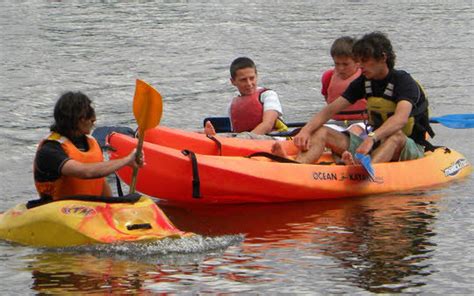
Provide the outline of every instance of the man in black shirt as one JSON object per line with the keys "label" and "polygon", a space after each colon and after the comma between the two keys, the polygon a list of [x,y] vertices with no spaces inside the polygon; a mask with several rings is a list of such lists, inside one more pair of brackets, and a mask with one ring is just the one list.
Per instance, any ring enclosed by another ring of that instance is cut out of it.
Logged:
{"label": "man in black shirt", "polygon": [[[433,136],[427,113],[428,102],[422,89],[417,83],[407,72],[394,69],[395,55],[390,41],[383,33],[373,32],[364,36],[354,44],[353,49],[354,56],[360,63],[362,75],[353,81],[342,95],[315,115],[301,130],[294,138],[294,143],[301,150],[296,159],[300,163],[313,163],[318,160],[327,146],[337,155],[342,155],[343,161],[347,164],[353,163],[352,155],[356,153],[371,154],[373,163],[415,159],[423,157],[424,153],[425,136],[427,132]],[[354,103],[361,98],[366,98],[368,102],[369,124],[373,129],[365,139],[349,133],[341,133],[323,125],[335,114]],[[284,154],[280,144],[276,143],[273,147],[273,152],[280,155]]]}

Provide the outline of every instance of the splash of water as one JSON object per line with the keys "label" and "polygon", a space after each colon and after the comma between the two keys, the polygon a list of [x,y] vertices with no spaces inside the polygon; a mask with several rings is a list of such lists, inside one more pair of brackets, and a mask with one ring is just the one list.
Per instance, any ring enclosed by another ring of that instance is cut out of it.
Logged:
{"label": "splash of water", "polygon": [[206,256],[210,253],[223,253],[228,247],[240,244],[244,239],[244,235],[227,235],[211,237],[196,235],[183,238],[165,238],[160,240],[145,242],[132,242],[112,244],[101,244],[71,247],[65,248],[55,249],[56,252],[62,252],[67,253],[72,252],[87,253],[91,253],[98,256],[107,256],[118,257],[143,261],[147,261],[159,259],[161,261],[172,261],[176,263],[176,261],[194,261]]}

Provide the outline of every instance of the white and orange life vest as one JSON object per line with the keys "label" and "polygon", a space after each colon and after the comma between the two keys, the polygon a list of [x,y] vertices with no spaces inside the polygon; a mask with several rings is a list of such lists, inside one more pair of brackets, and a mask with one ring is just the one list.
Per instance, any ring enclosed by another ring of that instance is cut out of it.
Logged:
{"label": "white and orange life vest", "polygon": [[[325,76],[326,81],[329,80],[327,87],[327,93],[326,100],[328,104],[332,102],[342,95],[352,81],[359,77],[361,75],[361,71],[359,68],[353,75],[346,79],[341,79],[338,75],[334,75],[334,70],[332,69],[327,71],[323,74],[323,78]],[[366,110],[367,100],[365,99],[361,99],[354,104],[350,106],[334,116],[333,119],[338,120],[358,120],[367,118]],[[330,80],[328,79],[330,75]]]}
{"label": "white and orange life vest", "polygon": [[[102,195],[105,178],[86,179],[82,179],[70,176],[61,175],[57,180],[43,182],[35,181],[35,186],[41,198],[51,198],[55,200],[70,196],[85,195],[101,196]],[[91,163],[103,161],[103,155],[100,147],[96,140],[91,136],[87,136],[87,141],[89,148],[87,151],[81,151],[68,139],[53,131],[49,136],[42,140],[38,146],[39,150],[45,141],[50,140],[59,142],[65,153],[72,159],[84,163]],[[36,164],[36,159],[34,162],[34,167]]]}

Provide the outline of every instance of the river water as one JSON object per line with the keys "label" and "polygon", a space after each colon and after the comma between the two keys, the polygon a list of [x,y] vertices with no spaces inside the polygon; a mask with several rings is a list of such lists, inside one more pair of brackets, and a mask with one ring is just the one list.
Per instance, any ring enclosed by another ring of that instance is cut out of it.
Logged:
{"label": "river water", "polygon": [[[304,1],[0,1],[0,111],[0,167],[1,211],[35,196],[31,167],[36,144],[47,132],[55,100],[65,90],[82,90],[94,100],[98,118],[97,125],[135,125],[132,108],[135,78],[140,78],[155,86],[165,98],[162,125],[181,128],[198,128],[203,117],[223,115],[234,90],[229,82],[228,66],[234,58],[245,54],[257,62],[261,84],[279,92],[287,121],[304,121],[323,106],[319,80],[320,74],[332,64],[328,51],[333,39],[342,35],[360,36],[375,29],[386,32],[392,40],[397,56],[397,66],[410,72],[423,84],[431,100],[432,114],[473,113],[473,1]],[[192,242],[187,252],[162,251],[161,246],[151,246],[147,249],[106,249],[48,250],[25,247],[0,242],[0,295],[48,293],[229,293],[233,292],[339,294],[401,293],[408,294],[474,294],[474,257],[470,251],[474,237],[473,176],[445,187],[399,195],[377,196],[353,199],[271,205],[250,205],[211,207],[162,207],[178,228],[199,233],[206,242],[193,251]],[[474,161],[473,130],[454,130],[435,125],[435,144],[449,145]]]}

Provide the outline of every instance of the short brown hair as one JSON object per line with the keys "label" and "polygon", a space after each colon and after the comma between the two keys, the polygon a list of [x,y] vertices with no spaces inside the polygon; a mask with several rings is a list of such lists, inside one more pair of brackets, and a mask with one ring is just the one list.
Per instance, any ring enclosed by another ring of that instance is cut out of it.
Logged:
{"label": "short brown hair", "polygon": [[238,57],[240,58],[236,58],[232,63],[230,67],[230,72],[232,80],[233,78],[234,80],[236,76],[236,72],[241,69],[248,68],[253,68],[257,74],[256,64],[249,58],[247,57]]}
{"label": "short brown hair", "polygon": [[354,42],[355,44],[355,39],[351,37],[347,36],[342,36],[344,37],[337,38],[333,43],[330,50],[330,53],[332,57],[338,56],[353,57],[352,49]]}

